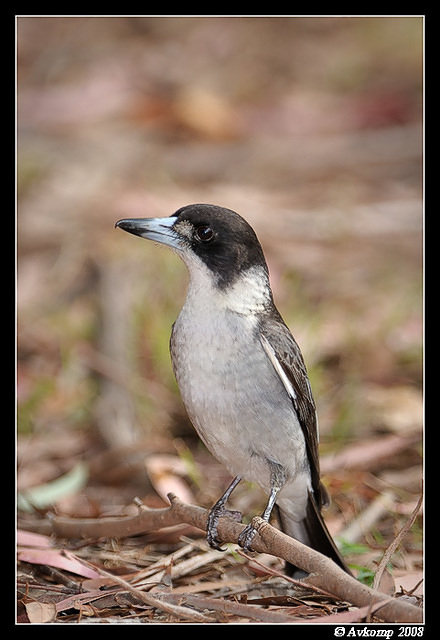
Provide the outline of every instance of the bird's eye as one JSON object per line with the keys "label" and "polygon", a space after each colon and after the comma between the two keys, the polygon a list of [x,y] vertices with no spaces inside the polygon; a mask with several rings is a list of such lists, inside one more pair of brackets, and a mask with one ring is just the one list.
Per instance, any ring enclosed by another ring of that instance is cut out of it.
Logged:
{"label": "bird's eye", "polygon": [[214,232],[212,228],[208,225],[202,225],[197,228],[195,234],[196,234],[196,238],[200,241],[206,243],[210,241],[214,238]]}

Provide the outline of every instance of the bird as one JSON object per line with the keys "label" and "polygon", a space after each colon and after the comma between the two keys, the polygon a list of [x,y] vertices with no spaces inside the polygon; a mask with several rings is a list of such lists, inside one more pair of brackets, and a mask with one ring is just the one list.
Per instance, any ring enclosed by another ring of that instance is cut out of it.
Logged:
{"label": "bird", "polygon": [[[207,540],[211,547],[222,550],[217,530],[219,518],[230,513],[225,506],[233,491],[242,479],[258,484],[269,497],[261,517],[268,522],[275,507],[280,527],[283,532],[330,558],[347,573],[351,573],[326,526],[321,511],[330,501],[320,478],[317,412],[305,363],[300,348],[275,305],[269,278],[269,271],[262,247],[254,230],[244,218],[231,209],[211,204],[191,204],[182,207],[169,217],[149,218],[126,218],[116,222],[115,227],[171,248],[184,262],[190,276],[184,304],[171,330],[170,347],[172,366],[186,411],[197,433],[213,456],[225,466],[233,479],[224,493],[209,511],[207,522]],[[238,538],[239,546],[252,551],[252,541],[256,532],[251,523],[246,526]],[[308,575],[299,567],[286,562],[286,573],[296,579]]]}

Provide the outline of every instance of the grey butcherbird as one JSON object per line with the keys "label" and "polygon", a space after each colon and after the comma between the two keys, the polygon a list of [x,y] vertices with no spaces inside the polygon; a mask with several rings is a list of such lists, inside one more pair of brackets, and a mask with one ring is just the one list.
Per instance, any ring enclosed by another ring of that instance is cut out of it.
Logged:
{"label": "grey butcherbird", "polygon": [[[172,329],[170,346],[173,368],[187,412],[200,437],[216,458],[224,464],[235,479],[210,511],[206,537],[213,548],[220,548],[217,533],[218,518],[226,512],[224,505],[235,487],[242,478],[259,484],[269,496],[262,518],[268,521],[274,505],[278,506],[281,526],[284,532],[331,558],[349,572],[321,516],[321,509],[329,500],[320,479],[318,449],[318,429],[315,405],[303,357],[297,344],[274,304],[265,257],[255,232],[243,218],[231,210],[209,204],[194,204],[181,208],[169,218],[127,219],[117,221],[116,226],[130,233],[170,246],[186,264],[190,278],[185,303]],[[239,544],[249,550],[256,530],[249,524],[240,535]],[[305,574],[290,564],[287,572],[298,577]]]}

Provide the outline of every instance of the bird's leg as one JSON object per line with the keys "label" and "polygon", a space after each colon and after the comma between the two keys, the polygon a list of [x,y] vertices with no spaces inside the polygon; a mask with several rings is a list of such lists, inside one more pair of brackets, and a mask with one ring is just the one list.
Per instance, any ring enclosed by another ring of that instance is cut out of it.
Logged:
{"label": "bird's leg", "polygon": [[238,511],[233,511],[227,510],[224,506],[235,488],[241,480],[241,476],[236,476],[225,492],[217,502],[213,506],[208,514],[207,523],[207,534],[206,538],[210,546],[215,549],[222,551],[217,535],[217,530],[219,518],[222,516],[227,515],[241,523],[242,514]]}
{"label": "bird's leg", "polygon": [[[262,519],[268,522],[279,492],[285,483],[286,479],[284,468],[280,464],[268,459],[268,463],[270,468],[270,476],[271,488],[268,500],[265,508],[261,516]],[[255,528],[250,523],[241,533],[238,538],[238,542],[241,547],[248,551],[251,551],[251,544],[256,532]]]}

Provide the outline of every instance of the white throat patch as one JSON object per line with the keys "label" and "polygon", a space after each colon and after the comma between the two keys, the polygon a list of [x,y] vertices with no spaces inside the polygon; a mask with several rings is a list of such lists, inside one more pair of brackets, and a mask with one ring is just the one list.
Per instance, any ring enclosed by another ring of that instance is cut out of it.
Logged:
{"label": "white throat patch", "polygon": [[271,300],[271,291],[268,276],[264,266],[254,266],[240,274],[234,283],[223,289],[219,289],[215,284],[212,273],[203,261],[193,253],[178,252],[188,268],[190,279],[187,297],[197,306],[203,305],[214,306],[240,314],[264,312]]}
{"label": "white throat patch", "polygon": [[271,299],[271,295],[270,286],[266,270],[262,267],[255,266],[242,273],[232,285],[225,289],[222,293],[223,307],[240,314],[257,313],[264,311],[267,307]]}

